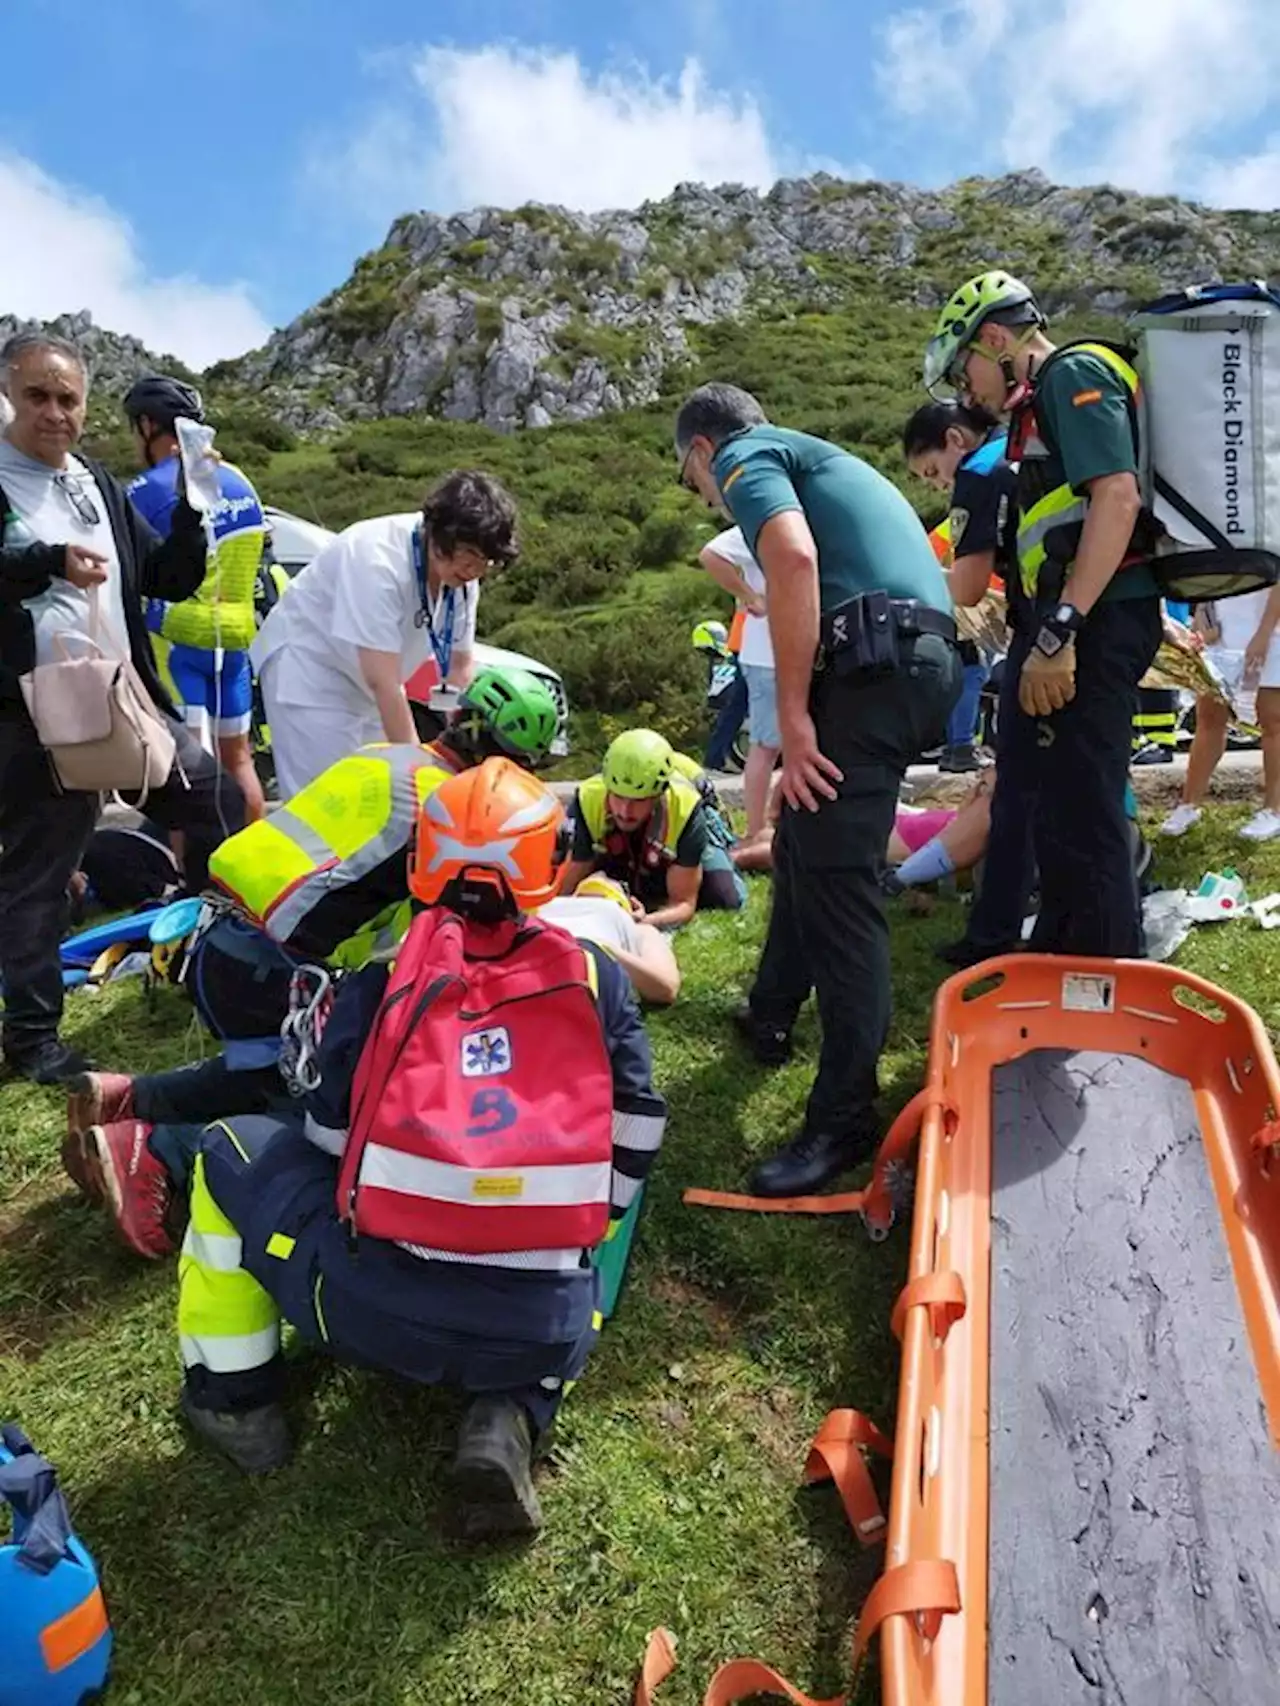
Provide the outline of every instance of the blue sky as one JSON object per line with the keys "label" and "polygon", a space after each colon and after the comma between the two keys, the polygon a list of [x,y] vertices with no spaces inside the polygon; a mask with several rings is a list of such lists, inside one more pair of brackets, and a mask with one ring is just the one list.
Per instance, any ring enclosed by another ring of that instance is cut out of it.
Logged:
{"label": "blue sky", "polygon": [[44,317],[86,306],[98,321],[200,364],[248,348],[343,279],[399,211],[542,199],[588,208],[631,205],[687,178],[760,184],[817,167],[935,185],[966,173],[1038,165],[1063,182],[1109,180],[1150,191],[1173,191],[1227,206],[1280,206],[1280,3],[1244,0],[1217,9],[1189,0],[845,0],[433,0],[165,0],[8,0],[4,23],[6,71],[0,117],[0,310]]}

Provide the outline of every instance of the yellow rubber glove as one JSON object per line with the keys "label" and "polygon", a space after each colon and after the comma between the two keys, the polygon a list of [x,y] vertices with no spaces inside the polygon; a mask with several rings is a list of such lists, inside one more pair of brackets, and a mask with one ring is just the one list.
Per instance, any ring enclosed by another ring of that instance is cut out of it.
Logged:
{"label": "yellow rubber glove", "polygon": [[1059,710],[1075,697],[1076,660],[1074,638],[1070,638],[1051,658],[1034,647],[1022,665],[1018,690],[1020,707],[1027,716],[1046,717]]}

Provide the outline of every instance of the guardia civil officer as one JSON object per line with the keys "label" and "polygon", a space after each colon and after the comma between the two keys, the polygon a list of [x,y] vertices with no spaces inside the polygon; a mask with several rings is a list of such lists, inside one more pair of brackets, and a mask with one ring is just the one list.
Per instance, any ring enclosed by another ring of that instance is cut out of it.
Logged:
{"label": "guardia civil officer", "polygon": [[782,1196],[813,1190],[869,1154],[877,1142],[877,1062],[886,1038],[891,1003],[888,930],[878,881],[904,771],[923,749],[941,738],[961,681],[950,595],[924,530],[906,499],[878,471],[832,443],[769,424],[757,399],[732,385],[711,384],[694,391],[679,411],[674,438],[683,481],[712,506],[729,510],[764,573],[776,671],[785,800],[774,849],[774,901],[768,936],[742,1029],[760,1059],[785,1059],[792,1025],[811,988],[817,992],[823,1035],[820,1063],[800,1135],[756,1169],[751,1185],[758,1194]]}
{"label": "guardia civil officer", "polygon": [[1035,951],[1134,957],[1142,952],[1140,910],[1125,803],[1136,690],[1161,641],[1158,589],[1146,561],[1155,542],[1155,524],[1142,508],[1137,476],[1137,374],[1119,348],[1094,340],[1055,347],[1045,335],[1046,319],[1028,286],[1001,270],[965,282],[945,306],[925,356],[925,384],[1010,416],[1008,459],[1017,465],[1016,573],[1033,618],[1014,633],[1006,668],[1018,677],[1018,711],[1001,731],[1000,777],[1030,801],[1042,904],[1031,946]]}

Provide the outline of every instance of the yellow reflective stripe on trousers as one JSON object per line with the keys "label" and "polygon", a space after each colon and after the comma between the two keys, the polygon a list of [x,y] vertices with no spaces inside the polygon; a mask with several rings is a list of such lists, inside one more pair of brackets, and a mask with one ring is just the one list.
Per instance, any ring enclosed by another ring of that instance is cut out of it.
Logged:
{"label": "yellow reflective stripe on trousers", "polygon": [[191,1217],[179,1262],[178,1327],[183,1366],[203,1365],[214,1373],[242,1372],[265,1365],[279,1352],[280,1316],[274,1300],[239,1264],[242,1245],[235,1227],[220,1209],[206,1184],[203,1154],[195,1160],[191,1197]]}
{"label": "yellow reflective stripe on trousers", "polygon": [[1051,533],[1062,527],[1082,523],[1087,509],[1086,500],[1077,497],[1070,486],[1062,485],[1049,492],[1034,505],[1020,521],[1017,537],[1017,549],[1021,584],[1027,597],[1035,597],[1039,573],[1047,554],[1044,542]]}

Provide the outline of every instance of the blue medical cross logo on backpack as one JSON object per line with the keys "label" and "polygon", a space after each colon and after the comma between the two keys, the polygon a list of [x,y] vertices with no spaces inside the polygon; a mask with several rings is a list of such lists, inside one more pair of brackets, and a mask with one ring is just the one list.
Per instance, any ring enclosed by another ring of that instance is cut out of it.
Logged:
{"label": "blue medical cross logo on backpack", "polygon": [[505,1027],[495,1027],[468,1034],[462,1041],[462,1072],[465,1077],[496,1076],[509,1072],[514,1064],[509,1034]]}

